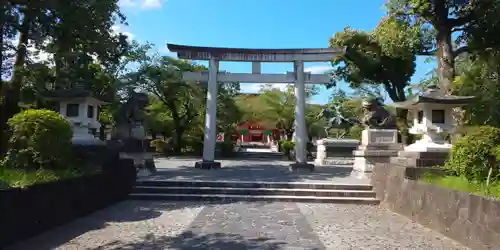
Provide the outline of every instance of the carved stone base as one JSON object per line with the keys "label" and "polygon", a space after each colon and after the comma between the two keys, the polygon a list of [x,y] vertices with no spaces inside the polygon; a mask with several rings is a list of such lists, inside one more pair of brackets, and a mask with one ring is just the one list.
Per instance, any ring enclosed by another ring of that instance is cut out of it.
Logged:
{"label": "carved stone base", "polygon": [[355,160],[354,158],[353,170],[351,174],[352,177],[362,179],[369,178],[376,163],[389,163],[391,158],[392,157],[397,156],[398,152],[401,148],[401,145],[397,141],[397,130],[371,129],[367,129],[362,132],[362,143],[354,153]]}
{"label": "carved stone base", "polygon": [[315,161],[315,165],[323,166],[326,165],[331,165],[328,160],[331,158],[348,157],[353,157],[353,151],[357,148],[359,144],[359,140],[347,139],[343,139],[325,138],[323,139],[317,140],[317,151]]}
{"label": "carved stone base", "polygon": [[314,164],[306,163],[299,163],[298,162],[290,164],[289,170],[293,172],[313,172],[315,167],[315,165]]}
{"label": "carved stone base", "polygon": [[392,157],[397,155],[397,151],[393,150],[366,150],[362,151],[356,150],[358,151],[354,151],[355,157],[353,166],[353,170],[351,176],[362,179],[367,178],[369,173],[371,173],[376,163],[389,163],[391,158]]}
{"label": "carved stone base", "polygon": [[450,151],[452,147],[452,145],[446,142],[430,141],[422,139],[423,140],[419,140],[412,144],[405,147],[403,151],[412,152],[429,152],[446,153]]}
{"label": "carved stone base", "polygon": [[392,157],[390,163],[393,164],[406,167],[425,167],[423,168],[431,167],[440,166],[444,165],[446,160],[448,156],[448,152],[415,152],[399,151],[397,157]]}
{"label": "carved stone base", "polygon": [[211,170],[209,169],[219,169],[221,168],[221,164],[220,162],[212,161],[200,161],[195,163],[195,168]]}
{"label": "carved stone base", "polygon": [[156,173],[156,168],[155,166],[153,157],[151,153],[147,153],[143,152],[139,153],[123,152],[121,152],[119,157],[122,159],[132,159],[134,162],[134,166],[137,168],[139,177],[140,176],[149,176],[155,173]]}

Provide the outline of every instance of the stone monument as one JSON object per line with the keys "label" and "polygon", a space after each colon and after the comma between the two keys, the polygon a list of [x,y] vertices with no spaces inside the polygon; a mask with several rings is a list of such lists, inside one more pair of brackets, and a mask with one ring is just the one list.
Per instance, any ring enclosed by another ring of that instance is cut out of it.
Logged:
{"label": "stone monument", "polygon": [[148,103],[148,98],[147,94],[136,92],[132,90],[129,90],[127,101],[120,106],[117,113],[117,124],[114,132],[113,139],[118,141],[121,143],[120,152],[120,158],[128,159],[132,159],[138,170],[140,175],[148,175],[156,172],[154,163],[153,154],[146,151],[146,131],[144,119],[144,110]]}
{"label": "stone monument", "polygon": [[356,178],[367,178],[368,174],[372,172],[373,168],[376,163],[386,163],[390,162],[390,157],[396,156],[400,146],[398,142],[398,132],[396,128],[396,118],[388,112],[383,106],[378,99],[371,98],[363,101],[363,108],[365,113],[361,123],[366,127],[362,132],[362,136],[361,145],[354,152],[354,161],[352,175]]}
{"label": "stone monument", "polygon": [[470,103],[475,97],[471,96],[457,96],[445,94],[435,85],[430,85],[426,91],[419,95],[413,97],[404,102],[400,102],[393,104],[399,108],[408,109],[413,118],[413,125],[409,130],[410,134],[421,135],[421,139],[410,145],[406,146],[403,150],[398,153],[398,157],[393,158],[391,163],[413,167],[432,167],[438,165],[443,165],[452,146],[443,136],[443,133],[453,133],[456,127],[453,118],[453,109]]}
{"label": "stone monument", "polygon": [[[359,146],[359,140],[353,139],[345,139],[344,136],[352,126],[359,124],[359,121],[345,118],[341,111],[339,106],[335,106],[331,109],[325,108],[318,114],[317,119],[324,119],[328,120],[327,127],[325,127],[325,137],[316,141],[317,149],[315,164],[320,166],[329,165],[349,165],[354,162],[350,159],[345,158],[353,158],[353,151]],[[328,138],[329,131],[334,128],[344,130],[343,132],[337,134],[337,138]]]}

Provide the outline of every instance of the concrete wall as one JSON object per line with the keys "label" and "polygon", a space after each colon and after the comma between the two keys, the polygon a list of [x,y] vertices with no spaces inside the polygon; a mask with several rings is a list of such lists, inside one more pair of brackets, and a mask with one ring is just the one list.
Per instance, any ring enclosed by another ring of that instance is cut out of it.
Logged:
{"label": "concrete wall", "polygon": [[381,200],[381,205],[397,213],[407,217],[456,241],[475,250],[492,249],[500,249],[500,200],[492,199],[453,190],[447,189],[414,180],[428,170],[402,167],[389,164],[377,164],[373,170],[372,183],[379,199]]}

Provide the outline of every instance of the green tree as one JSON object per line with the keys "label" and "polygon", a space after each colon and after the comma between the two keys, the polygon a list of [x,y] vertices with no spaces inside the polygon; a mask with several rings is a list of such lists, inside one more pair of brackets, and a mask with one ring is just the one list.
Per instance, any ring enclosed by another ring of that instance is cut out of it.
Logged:
{"label": "green tree", "polygon": [[417,27],[420,31],[421,44],[419,54],[426,55],[437,56],[438,62],[438,68],[437,75],[442,88],[446,91],[450,91],[455,73],[455,59],[462,54],[468,52],[483,54],[488,53],[484,49],[491,49],[498,50],[500,43],[500,39],[497,34],[500,32],[500,21],[497,16],[500,10],[500,1],[496,0],[482,1],[474,1],[438,0],[437,1],[421,0],[390,0],[386,5],[390,17],[402,21],[412,24],[413,27]]}
{"label": "green tree", "polygon": [[[202,135],[206,100],[206,83],[190,82],[183,80],[182,76],[183,72],[191,71],[198,72],[207,70],[204,66],[195,64],[185,60],[180,60],[166,56],[162,56],[149,61],[145,61],[137,71],[129,74],[128,76],[131,82],[136,81],[137,85],[156,97],[157,101],[161,102],[166,112],[159,113],[163,118],[159,120],[163,122],[171,119],[173,131],[172,138],[173,148],[176,153],[180,153],[184,145],[184,135],[187,133],[195,137],[196,140],[200,140]],[[239,83],[226,83],[224,84],[219,84],[217,108],[218,117],[217,121],[218,131],[231,133],[239,122],[241,118],[241,114],[234,100],[234,96],[239,92]]]}
{"label": "green tree", "polygon": [[373,32],[367,32],[345,28],[343,32],[338,32],[330,39],[329,43],[331,47],[347,47],[347,51],[345,55],[334,59],[332,63],[335,68],[333,72],[334,80],[334,84],[338,81],[347,81],[354,89],[367,85],[382,85],[390,98],[394,101],[402,101],[406,100],[405,89],[408,85],[411,78],[415,71],[416,50],[418,45],[414,28],[407,23],[391,19],[383,19]]}
{"label": "green tree", "polygon": [[[56,66],[55,71],[55,83],[62,82],[66,84],[84,81],[90,77],[85,77],[89,72],[89,68],[94,63],[93,57],[99,59],[100,64],[109,65],[116,62],[126,48],[126,37],[120,34],[114,34],[110,28],[117,22],[124,22],[124,17],[120,12],[117,4],[118,0],[111,0],[95,1],[91,0],[73,1],[34,1],[8,0],[1,3],[2,59],[10,52],[5,50],[14,49],[15,53],[10,81],[2,82],[0,110],[0,131],[6,131],[5,125],[7,120],[19,111],[19,104],[21,100],[21,92],[24,86],[27,72],[27,67],[31,62],[29,48],[54,54]],[[5,150],[6,134],[2,133],[0,139],[0,149]],[[14,42],[14,46],[4,46]],[[5,67],[2,61],[2,74]],[[12,40],[17,36],[17,41]]]}
{"label": "green tree", "polygon": [[488,125],[496,127],[500,127],[500,112],[497,107],[500,107],[500,56],[493,54],[488,57],[477,58],[473,61],[470,57],[464,56],[458,59],[456,64],[457,72],[457,76],[453,84],[453,92],[459,95],[470,96],[476,96],[476,99],[471,103],[463,107],[464,113],[465,124],[474,125]]}
{"label": "green tree", "polygon": [[164,140],[165,139],[173,136],[172,132],[174,128],[173,125],[173,121],[171,116],[166,105],[155,96],[150,96],[149,104],[146,110],[146,122],[153,139],[156,139],[157,135],[162,135]]}
{"label": "green tree", "polygon": [[204,66],[196,65],[184,60],[180,60],[164,56],[142,65],[137,72],[133,72],[129,74],[129,78],[137,80],[139,86],[158,98],[166,107],[172,120],[175,134],[172,136],[175,153],[180,153],[183,146],[183,134],[195,125],[194,121],[200,114],[200,109],[203,105],[203,89],[199,83],[191,82],[187,82],[182,79],[182,73],[188,71],[200,71],[204,70]]}
{"label": "green tree", "polygon": [[[346,81],[355,89],[365,85],[382,85],[389,97],[395,102],[406,101],[406,90],[415,71],[416,54],[421,48],[421,40],[419,27],[413,25],[406,20],[402,20],[391,18],[383,18],[376,28],[371,32],[366,32],[351,29],[347,27],[343,32],[337,32],[330,40],[330,46],[335,47],[342,46],[347,47],[347,51],[345,55],[334,59],[332,63],[335,68],[333,75],[335,81]],[[407,123],[407,110],[399,109],[396,112],[399,126],[402,131],[406,131]],[[407,143],[413,139],[409,136],[403,136],[408,139]]]}
{"label": "green tree", "polygon": [[[295,104],[294,85],[288,85],[285,90],[280,90],[279,88],[275,88],[271,85],[264,85],[261,90],[258,96],[259,100],[263,103],[265,107],[260,116],[262,120],[274,121],[277,127],[283,130],[290,141],[293,135],[294,130],[295,108]],[[317,93],[318,89],[313,86],[306,88],[306,100],[310,98]],[[307,126],[307,119],[306,124]]]}
{"label": "green tree", "polygon": [[239,83],[224,83],[219,85],[217,104],[217,131],[224,132],[227,136],[224,138],[229,138],[229,135],[236,133],[236,129],[239,124],[243,121],[244,114],[236,102],[235,97],[239,95],[240,89]]}
{"label": "green tree", "polygon": [[323,105],[311,104],[307,104],[306,109],[306,125],[310,141],[313,137],[320,137],[324,135],[324,129],[326,126],[326,121],[323,119],[318,119],[318,115],[321,111],[323,107],[321,106]]}

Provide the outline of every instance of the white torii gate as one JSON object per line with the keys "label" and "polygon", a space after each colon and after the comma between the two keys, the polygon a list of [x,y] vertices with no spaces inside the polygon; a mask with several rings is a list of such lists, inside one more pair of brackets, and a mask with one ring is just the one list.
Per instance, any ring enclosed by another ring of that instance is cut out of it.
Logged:
{"label": "white torii gate", "polygon": [[[296,163],[292,164],[292,170],[306,168],[312,171],[315,165],[307,164],[306,144],[308,140],[305,116],[305,107],[306,103],[305,92],[305,84],[326,84],[332,82],[329,74],[312,74],[304,71],[304,62],[325,62],[345,53],[345,48],[292,49],[253,49],[231,48],[203,47],[167,44],[169,51],[177,53],[179,59],[200,60],[209,60],[209,72],[187,72],[183,73],[183,79],[189,81],[199,81],[208,82],[204,134],[203,157],[202,161],[195,164],[197,168],[220,168],[220,163],[214,161],[216,141],[216,122],[217,82],[260,83],[275,83],[294,84],[295,90],[295,141]],[[288,72],[284,74],[261,74],[261,62],[294,62],[294,72]],[[219,71],[219,61],[229,61],[252,62],[252,73],[228,73]]]}

